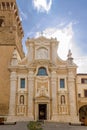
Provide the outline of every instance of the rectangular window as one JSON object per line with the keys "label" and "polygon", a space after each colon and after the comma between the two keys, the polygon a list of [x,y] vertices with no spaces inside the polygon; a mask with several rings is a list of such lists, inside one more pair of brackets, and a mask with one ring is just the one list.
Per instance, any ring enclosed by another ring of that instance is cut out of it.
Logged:
{"label": "rectangular window", "polygon": [[87,84],[87,79],[86,78],[82,78],[81,81],[81,83],[86,84]]}
{"label": "rectangular window", "polygon": [[20,81],[20,88],[25,88],[25,78],[21,78]]}
{"label": "rectangular window", "polygon": [[64,79],[60,79],[60,88],[65,88],[65,80]]}
{"label": "rectangular window", "polygon": [[84,97],[87,97],[87,90],[84,90]]}

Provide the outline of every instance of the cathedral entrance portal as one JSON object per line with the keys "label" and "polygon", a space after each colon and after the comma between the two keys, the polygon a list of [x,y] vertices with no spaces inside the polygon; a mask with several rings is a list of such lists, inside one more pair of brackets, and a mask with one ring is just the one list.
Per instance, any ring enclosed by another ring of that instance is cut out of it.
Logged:
{"label": "cathedral entrance portal", "polygon": [[39,120],[46,120],[47,118],[47,104],[39,104]]}

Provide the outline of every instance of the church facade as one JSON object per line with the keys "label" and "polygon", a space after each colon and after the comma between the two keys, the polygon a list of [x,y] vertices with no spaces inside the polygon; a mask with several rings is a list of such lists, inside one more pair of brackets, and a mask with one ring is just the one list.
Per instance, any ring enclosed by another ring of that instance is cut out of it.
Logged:
{"label": "church facade", "polygon": [[17,53],[16,48],[13,52],[13,55],[11,60],[11,64],[9,65],[10,77],[10,96],[9,113],[10,115],[20,117],[25,117],[31,120],[40,120],[45,119],[43,120],[63,121],[75,121],[77,116],[76,101],[76,95],[75,91],[76,85],[75,78],[76,80],[76,71],[77,67],[73,62],[73,60],[72,55],[70,49],[69,52],[68,57],[66,61],[62,61],[57,55],[57,50],[59,43],[56,39],[48,39],[42,36],[36,39],[27,39],[26,44],[28,51],[27,55],[24,59],[19,62],[18,61],[16,51]]}
{"label": "church facade", "polygon": [[[86,88],[87,82],[87,74],[77,74],[77,65],[73,61],[71,50],[68,52],[66,61],[64,61],[58,56],[57,51],[59,44],[57,40],[53,38],[49,39],[45,37],[41,36],[37,38],[31,38],[26,40],[27,54],[25,57],[22,50],[22,46],[21,41],[23,36],[23,32],[21,23],[19,18],[17,6],[15,0],[1,0],[0,7],[0,34],[0,53],[2,53],[0,60],[0,63],[6,64],[4,65],[0,64],[0,71],[1,69],[0,78],[0,115],[1,116],[7,117],[7,121],[20,121],[39,120],[43,120],[63,122],[77,122],[82,121],[86,118],[87,114],[87,87]],[[10,18],[6,17],[10,14]],[[7,39],[4,38],[5,34]],[[85,113],[82,111],[85,110]]]}

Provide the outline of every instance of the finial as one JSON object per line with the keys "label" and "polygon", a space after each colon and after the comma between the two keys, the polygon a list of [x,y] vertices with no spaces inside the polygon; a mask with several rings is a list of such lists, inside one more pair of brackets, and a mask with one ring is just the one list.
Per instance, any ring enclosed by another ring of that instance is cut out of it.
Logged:
{"label": "finial", "polygon": [[69,49],[67,57],[69,58],[67,59],[72,58],[72,53],[70,49]]}
{"label": "finial", "polygon": [[27,37],[28,40],[31,38]]}
{"label": "finial", "polygon": [[44,36],[42,35],[44,34],[42,30],[40,33],[40,36]]}
{"label": "finial", "polygon": [[70,49],[69,49],[67,57],[68,57],[67,62],[68,60],[68,64],[72,65],[73,63],[72,53]]}

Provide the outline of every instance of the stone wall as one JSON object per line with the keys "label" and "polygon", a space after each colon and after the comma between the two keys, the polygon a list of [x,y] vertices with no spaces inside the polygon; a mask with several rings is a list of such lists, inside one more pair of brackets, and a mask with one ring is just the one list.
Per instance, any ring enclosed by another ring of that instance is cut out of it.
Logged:
{"label": "stone wall", "polygon": [[[24,56],[23,50],[22,49],[22,45],[21,41],[23,36],[23,32],[21,24],[19,17],[18,11],[17,7],[16,2],[15,0],[0,0],[0,115],[2,114],[4,115],[8,114],[9,101],[10,91],[10,73],[8,67],[9,64],[12,57],[12,55],[14,48],[17,48],[17,52],[18,51],[21,58],[25,57]],[[2,20],[3,22],[2,24],[1,22]]]}

